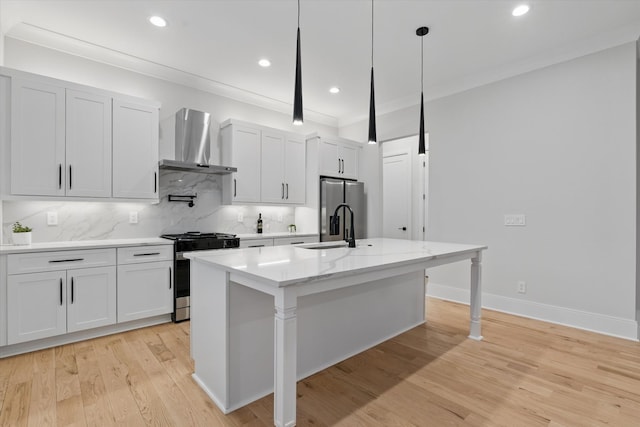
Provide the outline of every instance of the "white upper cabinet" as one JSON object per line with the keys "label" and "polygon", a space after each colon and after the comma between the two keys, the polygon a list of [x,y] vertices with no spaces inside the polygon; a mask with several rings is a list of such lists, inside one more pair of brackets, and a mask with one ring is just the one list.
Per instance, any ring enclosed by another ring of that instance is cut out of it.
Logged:
{"label": "white upper cabinet", "polygon": [[347,141],[336,138],[328,138],[315,136],[311,139],[317,139],[318,143],[318,169],[319,175],[350,179],[358,179],[358,170],[359,152],[360,148],[357,143]]}
{"label": "white upper cabinet", "polygon": [[261,201],[269,203],[285,203],[285,185],[284,170],[285,160],[284,155],[285,139],[284,134],[278,133],[262,132],[261,145],[262,150],[261,163]]}
{"label": "white upper cabinet", "polygon": [[223,193],[223,200],[225,204],[244,203],[262,203],[282,205],[289,204],[304,204],[306,188],[305,184],[306,172],[305,160],[306,148],[304,137],[283,131],[233,120],[222,123],[222,164],[238,168],[237,172],[223,177],[224,188]]}
{"label": "white upper cabinet", "polygon": [[0,131],[0,152],[8,154],[2,158],[3,180],[0,190],[4,195],[19,198],[34,196],[94,199],[129,199],[158,200],[158,103],[127,97],[88,87],[0,67],[1,80],[0,95],[11,100],[5,104],[0,102],[1,122],[10,122],[10,134]]}
{"label": "white upper cabinet", "polygon": [[139,104],[113,99],[113,198],[158,199],[158,133],[159,113],[157,108]]}
{"label": "white upper cabinet", "polygon": [[13,77],[11,84],[11,193],[21,195],[64,196],[66,187],[65,160],[65,89],[54,85]]}
{"label": "white upper cabinet", "polygon": [[111,197],[111,192],[112,165],[111,156],[111,97],[70,90],[66,90],[66,195],[71,196],[98,197]]}
{"label": "white upper cabinet", "polygon": [[288,135],[285,141],[284,150],[284,169],[285,195],[287,203],[298,204],[304,204],[306,196],[306,146],[304,137],[300,136],[294,136]]}
{"label": "white upper cabinet", "polygon": [[227,166],[237,167],[237,172],[223,176],[223,200],[226,204],[247,202],[252,203],[260,202],[261,134],[260,129],[242,124],[229,124],[222,128],[222,163]]}

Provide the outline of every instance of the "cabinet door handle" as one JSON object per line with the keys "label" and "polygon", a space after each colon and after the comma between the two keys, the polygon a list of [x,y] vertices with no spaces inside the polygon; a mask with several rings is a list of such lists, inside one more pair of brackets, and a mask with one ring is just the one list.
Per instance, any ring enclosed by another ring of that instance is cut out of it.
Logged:
{"label": "cabinet door handle", "polygon": [[50,260],[47,262],[52,263],[71,262],[73,262],[83,261],[85,259],[83,258],[75,258],[73,259],[68,259],[54,260]]}
{"label": "cabinet door handle", "polygon": [[285,184],[283,183],[280,185],[282,186],[281,191],[281,199],[284,199],[285,197]]}
{"label": "cabinet door handle", "polygon": [[72,167],[73,166],[69,165],[69,189],[73,188],[72,187]]}
{"label": "cabinet door handle", "polygon": [[289,190],[288,183],[286,183],[286,198],[288,201],[289,197]]}
{"label": "cabinet door handle", "polygon": [[74,279],[72,276],[71,281],[71,302],[73,305],[74,301]]}
{"label": "cabinet door handle", "polygon": [[169,289],[172,289],[172,269],[173,268],[169,267]]}
{"label": "cabinet door handle", "polygon": [[338,157],[338,173],[341,173],[341,161]]}
{"label": "cabinet door handle", "polygon": [[59,189],[63,188],[62,187],[62,164],[59,164],[59,171],[58,169],[59,177]]}
{"label": "cabinet door handle", "polygon": [[401,227],[399,227],[398,230],[406,231],[407,229],[407,227],[405,226]]}
{"label": "cabinet door handle", "polygon": [[237,195],[237,181],[234,177],[234,197],[238,196]]}
{"label": "cabinet door handle", "polygon": [[154,194],[157,193],[157,172],[154,172]]}
{"label": "cabinet door handle", "polygon": [[261,245],[253,245],[247,246],[250,248],[262,247],[266,246],[263,244],[259,244]]}
{"label": "cabinet door handle", "polygon": [[61,277],[59,283],[59,288],[60,304],[62,307],[63,303],[63,280]]}
{"label": "cabinet door handle", "polygon": [[147,253],[139,253],[133,254],[134,257],[141,256],[149,256],[160,255],[160,252],[151,252]]}
{"label": "cabinet door handle", "polygon": [[295,242],[290,242],[291,245],[300,244],[304,243],[304,241],[299,241]]}
{"label": "cabinet door handle", "polygon": [[344,174],[345,171],[344,166],[344,159],[341,159],[342,167],[342,173]]}

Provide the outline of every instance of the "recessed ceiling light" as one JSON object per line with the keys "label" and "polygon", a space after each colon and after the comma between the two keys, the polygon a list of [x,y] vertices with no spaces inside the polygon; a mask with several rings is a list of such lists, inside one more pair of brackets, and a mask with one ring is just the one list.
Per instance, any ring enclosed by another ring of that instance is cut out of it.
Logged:
{"label": "recessed ceiling light", "polygon": [[167,25],[167,23],[165,19],[159,16],[152,16],[149,18],[149,22],[154,25],[158,27],[166,27]]}
{"label": "recessed ceiling light", "polygon": [[333,94],[336,94],[340,92],[340,88],[335,86],[329,89],[329,92]]}
{"label": "recessed ceiling light", "polygon": [[267,59],[262,59],[257,63],[262,67],[269,67],[271,64],[271,62]]}
{"label": "recessed ceiling light", "polygon": [[512,14],[512,15],[517,17],[526,14],[529,10],[530,9],[528,5],[520,5],[513,9]]}

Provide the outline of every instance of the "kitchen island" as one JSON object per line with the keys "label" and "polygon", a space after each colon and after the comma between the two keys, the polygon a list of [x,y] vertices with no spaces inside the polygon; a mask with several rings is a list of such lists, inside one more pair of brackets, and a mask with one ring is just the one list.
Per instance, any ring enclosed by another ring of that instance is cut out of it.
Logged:
{"label": "kitchen island", "polygon": [[296,423],[296,385],[297,381],[389,339],[424,322],[425,268],[471,259],[471,278],[470,339],[482,340],[480,319],[481,297],[481,255],[487,246],[388,239],[357,240],[357,248],[347,248],[345,242],[329,242],[316,244],[189,253],[184,255],[191,260],[191,350],[195,365],[194,379],[224,413],[228,413],[274,391],[274,425],[293,427]]}

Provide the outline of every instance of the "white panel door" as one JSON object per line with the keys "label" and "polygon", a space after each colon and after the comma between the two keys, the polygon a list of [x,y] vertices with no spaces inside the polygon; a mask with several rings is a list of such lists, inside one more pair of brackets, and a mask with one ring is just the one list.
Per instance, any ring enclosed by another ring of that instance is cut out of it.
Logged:
{"label": "white panel door", "polygon": [[410,173],[411,173],[409,153],[403,153],[397,155],[387,156],[383,158],[383,237],[387,238],[410,239],[411,222],[411,205],[410,201],[411,189]]}
{"label": "white panel door", "polygon": [[306,200],[306,145],[303,137],[297,138],[287,137],[284,147],[284,171],[285,193],[285,202],[295,204],[304,204]]}
{"label": "white panel door", "polygon": [[248,127],[233,125],[231,146],[232,154],[232,166],[237,167],[238,171],[233,174],[233,179],[232,198],[233,202],[260,202],[261,152],[261,132],[256,129]]}
{"label": "white panel door", "polygon": [[158,108],[113,99],[113,197],[122,198],[158,199]]}
{"label": "white panel door", "polygon": [[18,78],[12,78],[11,97],[11,194],[24,195],[65,196],[65,88]]}
{"label": "white panel door", "polygon": [[336,177],[342,177],[341,171],[342,169],[341,163],[338,154],[338,142],[329,140],[322,138],[320,141],[318,149],[319,151],[319,174],[322,175]]}
{"label": "white panel door", "polygon": [[111,98],[67,89],[66,96],[66,152],[67,196],[102,197],[111,197],[112,156],[111,151],[112,144],[111,131]]}
{"label": "white panel door", "polygon": [[117,319],[119,323],[173,312],[173,285],[172,272],[173,262],[157,262],[122,265],[118,265],[117,278]]}
{"label": "white panel door", "polygon": [[285,203],[285,192],[284,169],[285,165],[284,152],[285,139],[283,134],[262,131],[261,144],[262,153],[261,160],[261,202]]}
{"label": "white panel door", "polygon": [[67,331],[71,332],[109,325],[116,323],[116,266],[107,267],[67,270]]}
{"label": "white panel door", "polygon": [[13,275],[8,276],[7,301],[8,344],[14,344],[54,336],[66,333],[66,271],[61,271]]}
{"label": "white panel door", "polygon": [[357,148],[349,145],[340,145],[338,151],[338,156],[341,163],[341,175],[343,178],[356,179],[358,178],[358,153]]}

